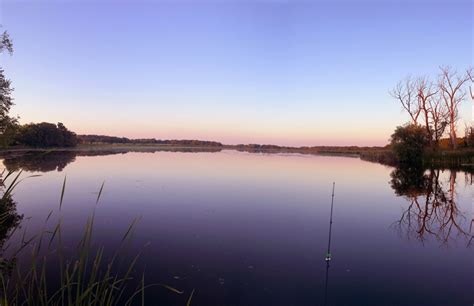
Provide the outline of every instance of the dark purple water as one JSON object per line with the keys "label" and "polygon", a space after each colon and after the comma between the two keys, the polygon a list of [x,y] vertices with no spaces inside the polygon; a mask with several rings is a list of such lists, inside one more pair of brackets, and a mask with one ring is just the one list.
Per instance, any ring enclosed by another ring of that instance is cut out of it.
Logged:
{"label": "dark purple water", "polygon": [[[165,283],[184,291],[181,296],[157,286],[146,292],[147,304],[184,305],[191,291],[195,289],[192,305],[470,305],[474,303],[474,242],[469,244],[472,234],[472,177],[462,172],[430,170],[420,174],[421,178],[402,173],[391,173],[395,169],[349,157],[239,153],[230,150],[216,153],[185,153],[173,152],[133,153],[97,156],[75,156],[56,166],[54,160],[37,163],[7,161],[6,165],[26,168],[25,174],[38,174],[42,176],[23,181],[14,192],[18,212],[24,215],[29,230],[39,229],[50,211],[57,211],[63,178],[68,175],[63,207],[65,239],[73,244],[82,233],[86,219],[92,212],[100,185],[105,180],[103,192],[96,210],[95,239],[97,245],[105,245],[107,250],[114,250],[133,218],[140,218],[134,233],[129,254],[143,250],[140,267],[145,267],[146,283]],[[336,182],[331,248],[332,259],[328,268],[324,260],[327,250],[332,181]]]}

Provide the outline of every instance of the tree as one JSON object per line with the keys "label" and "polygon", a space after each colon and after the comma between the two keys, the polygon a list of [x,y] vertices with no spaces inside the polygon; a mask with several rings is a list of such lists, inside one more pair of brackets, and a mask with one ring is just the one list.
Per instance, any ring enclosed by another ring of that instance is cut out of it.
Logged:
{"label": "tree", "polygon": [[0,147],[6,147],[14,143],[17,132],[19,127],[16,118],[10,118],[10,120],[5,120],[5,125],[3,131],[0,135]]}
{"label": "tree", "polygon": [[424,128],[416,124],[407,124],[409,125],[401,126],[397,127],[395,131],[391,136],[391,145],[392,149],[396,156],[400,164],[418,166],[422,164],[423,153],[426,146],[429,142],[428,140],[428,136]]}
{"label": "tree", "polygon": [[[473,120],[471,120],[471,124],[470,126],[466,126],[466,130],[465,128],[466,133],[465,140],[466,138],[466,143],[469,147],[474,145],[474,131]],[[466,73],[468,77],[470,82],[469,91],[471,99],[472,105],[473,108],[474,106],[474,92],[473,88],[474,78],[474,68],[470,67],[471,68],[468,68]]]}
{"label": "tree", "polygon": [[434,148],[438,148],[439,142],[445,131],[449,121],[448,117],[448,113],[446,109],[445,105],[439,92],[438,94],[429,100],[429,107],[430,117],[432,128],[432,138],[434,141]]}
{"label": "tree", "polygon": [[474,82],[474,68],[471,67],[467,69],[467,73],[466,73],[471,83],[469,87],[470,94],[472,102],[474,103],[474,91],[472,87],[472,86]]}
{"label": "tree", "polygon": [[[11,86],[11,81],[4,76],[4,71],[0,66],[0,135],[4,135],[7,129],[11,124],[16,123],[16,119],[9,118],[9,113],[10,109],[13,104],[13,100],[12,95],[13,89]],[[14,53],[13,52],[13,47],[12,42],[7,32],[3,32],[0,36],[0,54],[6,51],[10,54]]]}
{"label": "tree", "polygon": [[37,124],[32,123],[30,124],[22,125],[19,130],[16,140],[18,144],[35,147],[72,147],[76,146],[77,142],[76,134],[68,130],[61,122],[56,125],[51,123],[42,122]]}
{"label": "tree", "polygon": [[463,87],[470,79],[468,75],[459,75],[456,71],[449,67],[441,67],[441,74],[439,82],[439,87],[441,94],[443,100],[448,112],[449,126],[449,131],[452,149],[458,148],[457,147],[456,123],[459,118],[458,109],[459,105],[464,99],[466,95],[465,90],[464,92]]}
{"label": "tree", "polygon": [[391,96],[399,101],[402,106],[407,112],[411,118],[412,124],[416,125],[421,111],[416,94],[416,85],[411,78],[412,77],[408,77],[404,80],[399,82],[395,88],[389,92]]}
{"label": "tree", "polygon": [[67,147],[75,147],[77,144],[77,138],[76,134],[68,130],[63,124],[59,122],[57,125],[58,130],[59,130],[62,135],[62,137],[63,141],[62,146]]}
{"label": "tree", "polygon": [[423,114],[424,123],[426,131],[428,136],[430,147],[433,147],[433,136],[434,132],[432,130],[430,123],[431,123],[430,116],[432,113],[431,106],[432,108],[432,101],[438,91],[432,82],[425,77],[421,77],[417,79],[415,86],[416,93],[418,100],[418,107],[419,111]]}
{"label": "tree", "polygon": [[467,147],[471,147],[474,146],[474,128],[471,124],[471,126],[466,125],[465,128],[465,144]]}

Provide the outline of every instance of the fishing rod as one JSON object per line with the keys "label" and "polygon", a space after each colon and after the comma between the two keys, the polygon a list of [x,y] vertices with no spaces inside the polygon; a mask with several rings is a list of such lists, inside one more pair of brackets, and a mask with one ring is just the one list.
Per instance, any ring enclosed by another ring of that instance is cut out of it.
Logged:
{"label": "fishing rod", "polygon": [[330,249],[331,245],[332,225],[333,221],[333,212],[334,198],[335,186],[335,182],[333,182],[332,196],[331,200],[331,204],[330,219],[329,228],[328,247],[326,256],[325,261],[329,262],[331,259],[331,253]]}
{"label": "fishing rod", "polygon": [[324,304],[324,306],[326,306],[327,302],[328,284],[329,271],[331,256],[330,246],[331,246],[332,225],[333,221],[333,212],[334,198],[335,186],[335,182],[333,182],[332,194],[331,201],[331,209],[330,216],[328,244],[328,248],[325,259],[326,263],[325,287]]}

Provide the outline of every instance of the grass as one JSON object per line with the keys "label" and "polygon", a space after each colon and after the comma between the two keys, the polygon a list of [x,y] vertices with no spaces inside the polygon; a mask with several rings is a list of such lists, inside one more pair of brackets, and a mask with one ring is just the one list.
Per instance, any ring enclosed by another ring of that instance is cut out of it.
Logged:
{"label": "grass", "polygon": [[[474,149],[470,148],[462,148],[464,149],[452,150],[445,150],[431,151],[427,150],[423,155],[423,166],[427,167],[446,168],[467,169],[465,170],[473,169],[474,165]],[[391,150],[378,150],[363,152],[360,154],[360,158],[367,161],[376,162],[387,165],[396,166],[398,162],[396,157]]]}
{"label": "grass", "polygon": [[360,152],[360,159],[368,161],[380,163],[385,165],[394,166],[397,164],[396,156],[393,154],[391,150],[376,150],[372,151]]}
{"label": "grass", "polygon": [[[63,231],[62,210],[67,181],[65,176],[62,186],[59,203],[58,219],[51,228],[48,224],[54,214],[51,210],[44,222],[43,230],[29,238],[25,229],[22,234],[20,243],[10,253],[12,258],[19,260],[12,269],[0,269],[0,305],[4,306],[13,305],[68,305],[72,306],[89,305],[105,306],[110,305],[145,305],[145,290],[154,286],[159,286],[183,296],[184,292],[165,284],[145,284],[145,274],[137,272],[137,262],[141,253],[136,254],[133,258],[123,266],[118,260],[137,223],[138,219],[132,221],[122,236],[118,247],[111,257],[107,257],[104,247],[92,248],[94,227],[95,207],[91,216],[87,219],[82,236],[74,250],[67,255],[66,248],[63,243]],[[21,171],[15,175],[11,172],[5,175],[3,182],[7,179],[12,178],[2,197],[10,197],[12,192],[21,180]],[[104,186],[103,182],[99,190],[96,202],[97,208]],[[186,305],[190,305],[194,294],[194,289],[189,296]],[[57,266],[50,266],[53,262]]]}
{"label": "grass", "polygon": [[458,150],[444,150],[437,152],[426,152],[424,156],[424,162],[431,165],[443,167],[458,166],[474,166],[474,149],[460,149]]}

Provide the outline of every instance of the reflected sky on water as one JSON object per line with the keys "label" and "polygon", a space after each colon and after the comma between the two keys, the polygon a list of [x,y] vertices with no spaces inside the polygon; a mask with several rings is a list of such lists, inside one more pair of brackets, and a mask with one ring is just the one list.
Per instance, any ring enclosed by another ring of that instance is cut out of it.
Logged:
{"label": "reflected sky on water", "polygon": [[[140,218],[133,237],[133,250],[143,249],[141,265],[146,265],[146,278],[149,283],[163,282],[188,291],[196,288],[193,305],[323,305],[326,284],[326,257],[332,182],[336,182],[327,305],[470,305],[474,299],[473,288],[474,254],[471,240],[473,187],[471,174],[447,170],[405,171],[363,161],[353,157],[317,156],[293,154],[258,154],[223,150],[219,152],[132,152],[124,154],[85,156],[81,155],[51,158],[48,162],[61,161],[60,166],[34,167],[30,159],[24,168],[28,174],[42,174],[20,183],[14,195],[18,212],[27,217],[29,231],[39,228],[50,211],[57,210],[63,178],[68,175],[63,210],[66,239],[72,243],[81,234],[86,219],[92,212],[100,185],[105,181],[104,189],[96,211],[96,242],[113,249],[132,220]],[[156,299],[171,304],[185,304],[186,298],[156,288],[146,295],[149,300]],[[22,161],[9,160],[4,162],[6,166],[22,168]]]}

